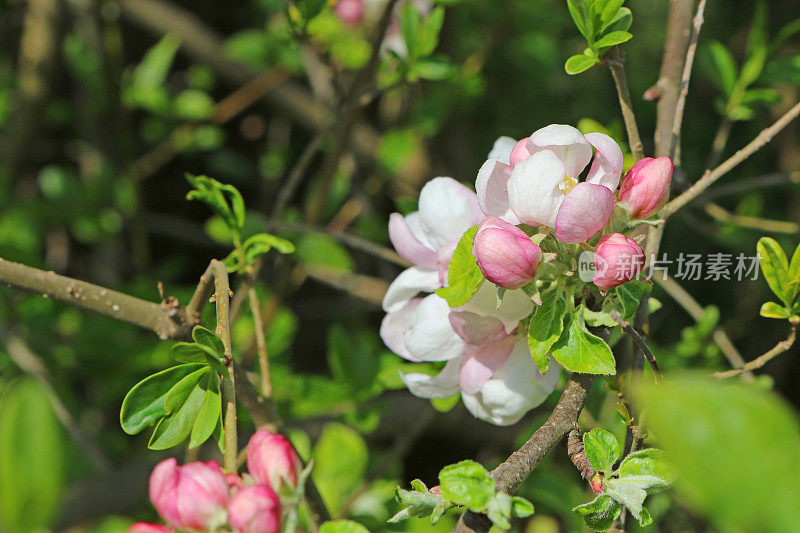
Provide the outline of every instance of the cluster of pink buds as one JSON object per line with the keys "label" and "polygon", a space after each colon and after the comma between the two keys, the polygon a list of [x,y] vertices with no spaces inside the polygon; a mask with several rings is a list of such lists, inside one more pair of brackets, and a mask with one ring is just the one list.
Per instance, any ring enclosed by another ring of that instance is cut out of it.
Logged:
{"label": "cluster of pink buds", "polygon": [[280,533],[283,508],[278,493],[283,485],[296,491],[302,465],[292,445],[281,435],[262,429],[255,433],[248,444],[247,459],[249,474],[242,477],[234,473],[224,473],[216,461],[194,462],[179,466],[174,458],[165,459],[155,466],[150,478],[149,492],[152,503],[167,525],[152,524],[140,522],[131,526],[128,533],[164,533],[179,530],[202,531],[215,531],[227,525],[237,533]]}

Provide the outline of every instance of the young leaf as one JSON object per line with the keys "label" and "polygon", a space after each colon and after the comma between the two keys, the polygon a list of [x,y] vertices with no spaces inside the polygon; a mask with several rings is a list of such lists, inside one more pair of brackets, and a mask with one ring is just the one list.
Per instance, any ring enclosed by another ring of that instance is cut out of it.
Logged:
{"label": "young leaf", "polygon": [[474,512],[481,512],[485,510],[495,493],[495,482],[483,466],[471,460],[465,460],[458,463],[447,466],[441,470],[439,474],[440,490],[443,497],[459,505],[464,505]]}
{"label": "young leaf", "polygon": [[428,14],[426,18],[421,21],[421,25],[418,36],[418,53],[419,57],[426,57],[433,53],[439,41],[439,37],[444,18],[444,8],[438,5],[433,11]]}
{"label": "young leaf", "polygon": [[401,13],[401,27],[403,38],[405,42],[409,59],[416,59],[418,52],[418,45],[420,37],[421,16],[416,6],[413,2],[407,2],[402,6]]}
{"label": "young leaf", "polygon": [[568,8],[571,16],[576,26],[580,32],[590,44],[593,42],[594,34],[591,26],[591,16],[585,3],[584,0],[567,0]]}
{"label": "young leaf", "polygon": [[205,398],[202,406],[193,425],[192,430],[190,435],[189,448],[195,448],[212,436],[221,416],[221,395],[219,385],[219,379],[216,373],[208,373],[204,386],[205,390]]}
{"label": "young leaf", "polygon": [[245,206],[242,196],[236,188],[205,176],[194,176],[187,173],[186,178],[194,188],[185,197],[189,200],[198,200],[205,203],[219,216],[223,219],[232,231],[239,231],[243,228],[245,220]]}
{"label": "young leaf", "polygon": [[614,435],[607,431],[599,428],[596,428],[584,434],[583,438],[585,452],[590,463],[596,471],[608,474],[612,472],[613,466],[619,457],[621,452],[619,443]]}
{"label": "young leaf", "polygon": [[168,415],[179,409],[184,404],[194,388],[206,377],[209,372],[208,367],[204,367],[181,379],[170,389],[165,398],[164,403],[164,407]]}
{"label": "young leaf", "polygon": [[528,345],[534,361],[542,374],[546,374],[550,360],[549,352],[552,346],[562,334],[564,318],[567,301],[561,288],[557,287],[541,295],[542,302],[531,319],[528,330]]}
{"label": "young leaf", "polygon": [[[180,404],[181,395],[176,393],[171,403],[169,394],[166,401],[170,403],[170,415],[161,419],[155,428],[148,444],[149,449],[158,450],[170,448],[183,442],[190,434],[205,400],[206,392],[200,383],[196,383],[187,396]],[[207,368],[202,372],[208,372]]]}
{"label": "young leaf", "polygon": [[124,398],[120,413],[120,422],[123,429],[126,433],[133,435],[154,424],[161,418],[167,415],[164,403],[166,397],[172,387],[182,379],[192,373],[202,368],[204,364],[189,364],[179,365],[149,376],[135,385]]}
{"label": "young leaf", "polygon": [[586,330],[582,313],[577,310],[570,318],[570,325],[568,330],[553,346],[551,351],[555,359],[568,370],[575,372],[610,375],[614,375],[616,371],[615,362],[612,352],[606,342],[590,333]]}
{"label": "young leaf", "polygon": [[647,525],[643,521],[643,502],[647,495],[647,489],[661,484],[661,479],[648,475],[635,475],[618,478],[609,478],[605,480],[605,493],[621,504],[625,505],[634,517],[640,521],[641,525]]}
{"label": "young leaf", "polygon": [[614,289],[618,300],[618,305],[617,312],[626,320],[631,320],[634,316],[638,308],[644,293],[652,291],[652,285],[643,281],[631,281],[621,285]]}
{"label": "young leaf", "polygon": [[512,500],[510,496],[503,492],[496,492],[487,505],[487,516],[497,527],[504,530],[508,530],[511,526],[510,521],[512,509]]}
{"label": "young leaf", "polygon": [[605,29],[613,20],[626,0],[608,0],[602,8],[600,13],[601,31]]}
{"label": "young leaf", "polygon": [[336,520],[332,521],[326,522],[319,528],[319,533],[369,533],[368,529],[359,523],[349,520]]}
{"label": "young leaf", "polygon": [[524,498],[515,495],[512,499],[512,516],[520,518],[524,518],[530,516],[534,514],[534,505],[530,502]]}
{"label": "young leaf", "polygon": [[604,494],[600,494],[592,501],[574,508],[571,510],[584,518],[586,525],[594,531],[605,531],[609,529],[621,511],[621,506],[617,501]]}
{"label": "young leaf", "polygon": [[763,70],[767,57],[768,52],[767,39],[767,15],[765,2],[761,1],[756,4],[755,11],[748,38],[745,54],[745,59],[741,72],[740,83],[745,87],[755,82],[760,76]]}
{"label": "young leaf", "polygon": [[134,71],[132,82],[136,89],[150,89],[159,87],[164,84],[180,44],[180,40],[175,34],[167,34],[155,45],[149,49],[142,60]]}
{"label": "young leaf", "polygon": [[201,326],[195,326],[192,332],[192,336],[196,343],[204,345],[212,349],[215,354],[219,356],[225,355],[225,349],[222,341],[216,334]]}
{"label": "young leaf", "polygon": [[485,279],[482,274],[471,252],[472,245],[477,229],[477,225],[465,232],[458,244],[451,260],[448,271],[448,286],[434,291],[440,296],[446,300],[451,307],[458,307],[464,305],[475,295]]}
{"label": "young leaf", "polygon": [[601,31],[606,33],[616,31],[628,31],[632,23],[632,12],[626,7],[621,7],[610,21],[601,28]]}
{"label": "young leaf", "polygon": [[571,75],[575,75],[587,70],[599,62],[596,58],[582,54],[570,56],[565,64],[565,71]]}
{"label": "young leaf", "polygon": [[675,478],[675,474],[672,468],[668,463],[665,456],[666,454],[661,450],[648,448],[631,453],[623,459],[618,469],[617,473],[619,477],[638,476],[652,476],[660,480],[647,489],[648,493],[652,493],[658,490],[665,488],[671,484]]}
{"label": "young leaf", "polygon": [[760,311],[760,315],[767,318],[787,319],[792,315],[789,309],[774,302],[767,302],[762,305]]}
{"label": "young leaf", "polygon": [[775,295],[779,297],[788,308],[793,304],[787,296],[787,286],[790,281],[788,271],[789,266],[787,258],[783,250],[780,246],[773,238],[763,237],[758,242],[757,247],[757,251],[759,259],[760,267],[769,286]]}
{"label": "young leaf", "polygon": [[626,31],[614,31],[605,35],[595,43],[595,48],[605,48],[620,44],[629,40],[634,36]]}

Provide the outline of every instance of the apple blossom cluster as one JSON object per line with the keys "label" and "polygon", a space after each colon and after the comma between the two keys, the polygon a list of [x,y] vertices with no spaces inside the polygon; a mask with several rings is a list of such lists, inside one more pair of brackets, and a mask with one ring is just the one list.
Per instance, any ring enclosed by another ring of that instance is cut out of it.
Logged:
{"label": "apple blossom cluster", "polygon": [[292,445],[281,435],[262,429],[252,435],[247,448],[247,465],[249,473],[242,476],[232,473],[224,474],[216,461],[194,462],[179,466],[174,458],[162,460],[152,471],[149,484],[149,495],[152,503],[167,525],[140,523],[132,525],[128,533],[165,533],[177,530],[216,531],[226,526],[238,533],[278,533],[281,529],[283,507],[279,493],[297,491],[302,465]]}
{"label": "apple blossom cluster", "polygon": [[[389,235],[398,254],[413,264],[395,279],[384,296],[383,307],[387,313],[381,327],[381,337],[390,349],[408,361],[444,364],[438,374],[410,373],[401,376],[411,393],[424,398],[444,398],[459,394],[472,415],[496,424],[511,424],[544,400],[555,387],[559,377],[558,366],[532,360],[526,328],[530,316],[541,306],[543,291],[561,291],[582,331],[586,328],[583,316],[577,317],[574,310],[583,308],[584,284],[573,275],[576,255],[592,249],[595,270],[593,284],[600,300],[612,289],[636,278],[645,264],[644,252],[636,239],[624,234],[642,223],[655,223],[654,216],[667,200],[673,167],[669,157],[645,158],[636,163],[621,181],[624,154],[613,138],[601,133],[584,134],[568,125],[549,125],[518,141],[507,137],[499,138],[476,176],[475,192],[449,177],[437,177],[421,188],[418,211],[405,216],[395,213],[390,216]],[[465,299],[449,299],[445,291],[461,281],[472,288]],[[480,279],[473,283],[468,279],[470,264],[477,267]],[[468,253],[467,266],[456,249],[465,246]]]}

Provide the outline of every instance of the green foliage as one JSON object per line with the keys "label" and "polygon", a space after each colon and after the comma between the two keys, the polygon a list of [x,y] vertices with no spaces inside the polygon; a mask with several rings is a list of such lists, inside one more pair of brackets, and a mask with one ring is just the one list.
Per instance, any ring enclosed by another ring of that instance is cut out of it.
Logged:
{"label": "green foliage", "polygon": [[630,10],[622,6],[625,0],[567,0],[569,11],[574,23],[587,42],[589,47],[582,54],[570,56],[564,65],[567,73],[573,75],[584,71],[599,63],[607,51],[612,47],[626,42],[632,38],[632,34],[627,31],[631,25],[632,17]]}
{"label": "green foliage", "polygon": [[559,339],[552,347],[552,355],[563,367],[573,372],[612,375],[616,374],[616,367],[615,360],[610,348],[606,342],[588,331],[585,324],[582,311],[578,308],[569,318],[569,327],[564,331]]}
{"label": "green foliage", "polygon": [[674,481],[675,476],[660,450],[652,449],[641,450],[630,454],[623,459],[617,470],[613,472],[613,467],[621,452],[620,444],[610,432],[597,428],[583,435],[584,449],[591,465],[598,473],[602,482],[602,492],[591,502],[577,506],[572,510],[585,519],[586,525],[595,531],[605,531],[610,527],[619,514],[623,505],[628,509],[642,527],[653,523],[650,514],[643,506],[645,498],[650,494],[662,491]]}
{"label": "green foliage", "polygon": [[563,324],[567,309],[566,295],[557,287],[541,295],[542,303],[531,318],[528,330],[528,345],[534,361],[542,374],[546,374],[550,361],[550,348],[561,336],[563,329]]}
{"label": "green foliage", "polygon": [[236,188],[205,176],[194,176],[187,173],[186,178],[194,189],[185,195],[188,200],[198,200],[208,205],[217,216],[224,220],[232,233],[238,233],[245,225],[245,207],[243,197]]}
{"label": "green foliage", "polygon": [[61,431],[60,425],[53,411],[49,394],[39,383],[23,378],[4,387],[0,396],[0,530],[11,532],[39,531],[47,528],[58,510],[64,482],[65,450],[66,443]]}
{"label": "green foliage", "polygon": [[440,296],[446,300],[451,307],[458,307],[465,304],[475,295],[485,279],[482,274],[471,252],[473,242],[478,226],[476,225],[465,232],[461,238],[453,254],[448,271],[448,286],[434,291]]}
{"label": "green foliage", "polygon": [[130,106],[143,108],[155,113],[163,113],[169,108],[169,94],[164,85],[180,44],[180,40],[172,34],[168,34],[149,50],[134,71],[123,93],[123,99]]}
{"label": "green foliage", "polygon": [[368,457],[368,452],[366,444],[360,434],[354,430],[342,424],[330,423],[325,426],[320,437],[313,450],[314,469],[312,475],[321,495],[332,514],[336,515],[343,511],[343,506],[350,494],[359,486],[366,472]]}
{"label": "green foliage", "polygon": [[412,481],[412,490],[408,491],[398,487],[395,491],[397,500],[404,508],[390,519],[391,524],[412,517],[430,517],[430,524],[436,525],[445,512],[456,506],[462,506],[476,513],[484,513],[499,529],[508,530],[511,526],[510,521],[512,517],[528,517],[534,513],[533,504],[521,497],[513,497],[503,492],[496,492],[494,480],[483,466],[471,460],[465,460],[456,464],[448,465],[439,472],[439,491],[430,491],[420,479]]}
{"label": "green foliage", "polygon": [[770,303],[762,307],[762,315],[774,318],[787,318],[800,313],[800,302],[797,301],[800,294],[800,245],[796,248],[790,264],[782,248],[774,239],[764,237],[759,240],[757,248],[761,270],[771,290],[785,304],[782,310],[778,304]]}
{"label": "green foliage", "polygon": [[260,233],[250,237],[243,242],[241,246],[241,250],[234,250],[223,260],[230,273],[237,272],[252,265],[255,259],[273,249],[277,250],[280,254],[289,254],[294,253],[295,247],[292,243],[285,239],[266,233]]}
{"label": "green foliage", "polygon": [[676,489],[697,512],[709,518],[719,530],[749,532],[784,532],[796,529],[796,502],[800,500],[800,489],[797,480],[800,473],[800,436],[797,419],[784,402],[774,394],[739,382],[722,382],[695,374],[668,377],[658,386],[642,385],[640,397],[648,413],[648,423],[678,475]]}
{"label": "green foliage", "polygon": [[323,523],[319,529],[319,533],[369,533],[369,530],[360,524],[356,522],[348,520],[336,520]]}

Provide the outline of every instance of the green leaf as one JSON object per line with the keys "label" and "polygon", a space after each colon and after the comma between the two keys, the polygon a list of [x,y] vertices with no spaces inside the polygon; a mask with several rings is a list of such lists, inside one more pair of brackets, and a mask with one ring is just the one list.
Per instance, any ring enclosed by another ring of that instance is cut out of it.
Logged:
{"label": "green leaf", "polygon": [[123,429],[126,433],[133,435],[154,424],[161,418],[168,415],[164,405],[165,399],[171,388],[183,378],[205,366],[206,365],[194,363],[176,366],[152,375],[141,381],[132,388],[124,398],[120,413],[120,422]]}
{"label": "green leaf", "polygon": [[137,66],[133,74],[132,82],[136,90],[150,89],[157,88],[163,85],[166,80],[168,74],[174,60],[175,55],[180,45],[180,40],[175,34],[167,34],[155,45],[148,50],[142,60]]}
{"label": "green leaf", "polygon": [[476,225],[465,232],[461,238],[453,254],[448,271],[448,286],[435,291],[438,295],[446,300],[451,307],[458,307],[464,305],[475,295],[485,279],[482,274],[471,252],[472,245],[478,226]]}
{"label": "green leaf", "polygon": [[61,500],[67,467],[65,459],[68,443],[62,433],[60,424],[54,413],[48,391],[41,385],[31,379],[18,379],[4,387],[0,396],[0,530],[6,532],[29,532],[50,530]]}
{"label": "green leaf", "polygon": [[221,418],[222,405],[219,384],[219,379],[216,373],[208,373],[204,386],[205,390],[205,397],[203,404],[193,425],[192,430],[190,435],[189,448],[195,448],[212,436]]}
{"label": "green leaf", "polygon": [[195,326],[192,332],[192,336],[196,343],[203,345],[209,348],[218,356],[225,356],[225,349],[222,340],[213,332],[201,326]]}
{"label": "green leaf", "polygon": [[201,121],[210,119],[214,115],[215,104],[212,98],[205,92],[195,89],[187,89],[176,95],[172,103],[175,116],[181,119],[192,121]]}
{"label": "green leaf", "polygon": [[603,5],[600,13],[601,31],[604,30],[607,25],[611,24],[622,6],[625,0],[609,0]]}
{"label": "green leaf", "polygon": [[349,252],[337,241],[332,237],[327,235],[315,233],[310,233],[305,235],[298,241],[296,253],[296,257],[298,261],[304,264],[314,266],[319,266],[341,271],[352,272],[355,267],[355,263]]}
{"label": "green leaf", "polygon": [[489,501],[487,507],[487,516],[497,527],[504,530],[508,530],[511,526],[510,522],[512,507],[512,500],[510,496],[503,492],[497,492]]}
{"label": "green leaf", "polygon": [[632,23],[632,12],[626,7],[621,7],[610,21],[601,28],[601,31],[606,33],[616,31],[628,31]]}
{"label": "green leaf", "polygon": [[671,484],[675,478],[675,474],[673,469],[668,463],[663,450],[648,448],[631,453],[622,460],[617,473],[620,477],[648,475],[657,478],[661,481],[648,488],[648,493],[652,493],[656,490],[665,488]]}
{"label": "green leaf", "polygon": [[582,54],[574,55],[568,58],[565,64],[565,70],[568,74],[573,75],[578,74],[587,70],[599,62],[596,57],[589,56]]}
{"label": "green leaf", "polygon": [[207,367],[188,375],[172,388],[165,399],[165,407],[169,415],[161,419],[156,426],[147,447],[154,450],[161,450],[173,447],[181,443],[189,437],[206,399],[206,391],[201,381],[210,372]]}
{"label": "green leaf", "polygon": [[347,426],[336,423],[330,423],[325,426],[313,452],[313,457],[315,466],[312,476],[323,499],[332,513],[336,514],[343,510],[343,506],[349,496],[361,483],[365,474],[368,460],[368,451],[367,446],[360,434]]}
{"label": "green leaf", "polygon": [[550,361],[550,350],[553,344],[558,340],[562,333],[567,304],[564,292],[557,287],[541,295],[542,303],[531,318],[528,330],[528,345],[534,361],[542,374],[546,374]]}
{"label": "green leaf", "polygon": [[617,501],[604,494],[600,494],[593,501],[573,508],[572,511],[583,517],[586,525],[594,531],[605,531],[609,529],[618,516],[621,510],[621,506]]}
{"label": "green leaf", "polygon": [[584,434],[583,439],[585,452],[590,463],[595,470],[607,474],[612,473],[614,465],[620,455],[621,451],[619,443],[614,435],[607,431],[599,428],[596,428]]}
{"label": "green leaf", "polygon": [[791,315],[791,311],[785,307],[778,304],[774,302],[767,302],[762,305],[760,311],[760,315],[767,318],[788,319]]}
{"label": "green leaf", "polygon": [[466,460],[447,466],[441,470],[439,474],[440,490],[443,497],[459,505],[464,505],[474,512],[484,512],[495,493],[495,482],[483,466],[471,460]]}
{"label": "green leaf", "polygon": [[800,292],[800,243],[796,248],[792,256],[787,275],[788,279],[787,288],[787,298],[794,302]]}
{"label": "green leaf", "polygon": [[580,32],[590,44],[593,42],[594,34],[593,29],[591,26],[591,16],[585,3],[584,0],[567,0],[568,8],[571,16],[576,26]]}
{"label": "green leaf", "polygon": [[793,36],[800,31],[800,18],[792,21],[785,25],[780,29],[772,40],[770,44],[768,55],[772,55],[783,45],[785,41]]}
{"label": "green leaf", "polygon": [[519,518],[524,518],[530,516],[534,514],[534,505],[529,501],[524,498],[515,495],[512,499],[512,516]]}
{"label": "green leaf", "polygon": [[444,8],[438,5],[433,11],[428,14],[421,24],[418,35],[418,53],[419,57],[425,57],[431,55],[438,44],[440,32],[444,21]]}
{"label": "green leaf", "polygon": [[587,325],[595,327],[603,326],[614,327],[618,325],[616,321],[611,316],[610,312],[606,311],[592,311],[584,306],[581,306],[583,316]]}
{"label": "green leaf", "polygon": [[378,374],[380,361],[374,354],[371,346],[366,345],[362,338],[349,334],[341,324],[333,324],[330,328],[328,334],[328,363],[333,376],[339,383],[348,385],[355,391],[371,389]]}
{"label": "green leaf", "polygon": [[800,497],[800,431],[797,418],[785,401],[772,392],[733,380],[723,381],[698,375],[672,375],[655,386],[642,382],[638,395],[639,402],[647,412],[647,423],[668,457],[677,474],[675,489],[682,501],[686,502],[699,514],[710,519],[716,530],[773,533],[797,530],[797,503]]}
{"label": "green leaf", "polygon": [[216,350],[204,344],[194,343],[178,342],[172,347],[171,352],[172,357],[177,361],[183,363],[202,363],[213,368],[218,374],[223,374],[228,371],[221,357],[217,354]]}
{"label": "green leaf", "polygon": [[421,59],[414,63],[409,72],[409,79],[424,79],[436,81],[447,79],[456,72],[452,65],[446,60],[439,58],[430,58],[426,59]]}
{"label": "green leaf", "polygon": [[401,29],[403,37],[408,53],[408,57],[412,59],[416,58],[418,54],[418,44],[420,37],[421,16],[416,6],[413,2],[407,2],[402,6],[401,13]]}
{"label": "green leaf", "polygon": [[607,478],[604,482],[604,493],[611,497],[621,504],[625,505],[634,517],[642,523],[642,518],[643,502],[647,495],[647,489],[661,484],[661,480],[655,476],[647,475],[634,475],[620,478]]}
{"label": "green leaf", "polygon": [[617,311],[625,320],[629,321],[633,319],[638,308],[644,293],[652,291],[652,285],[643,281],[631,281],[618,286],[614,290],[618,300],[618,306]]}
{"label": "green leaf", "polygon": [[231,185],[224,184],[214,179],[203,176],[194,176],[187,173],[186,178],[194,188],[185,197],[189,200],[198,200],[207,204],[214,212],[218,216],[224,220],[232,232],[239,231],[243,228],[245,220],[245,207],[243,199],[239,191]]}
{"label": "green leaf", "polygon": [[721,42],[714,40],[708,44],[708,55],[711,59],[711,63],[714,69],[715,79],[728,98],[730,98],[735,86],[738,75],[738,70],[733,56]]}
{"label": "green leaf", "polygon": [[555,359],[568,370],[575,372],[611,375],[616,373],[615,361],[612,353],[606,342],[588,332],[585,326],[582,314],[578,309],[571,317],[569,328],[553,346],[551,351]]}
{"label": "green leaf", "polygon": [[774,239],[767,237],[763,237],[758,241],[757,248],[761,270],[769,286],[773,292],[787,307],[791,307],[792,301],[788,297],[787,286],[790,280],[788,271],[789,267],[787,258],[783,250],[780,246]]}
{"label": "green leaf", "polygon": [[620,44],[629,41],[633,36],[629,32],[625,31],[614,31],[605,35],[595,43],[595,48],[605,48]]}
{"label": "green leaf", "polygon": [[753,19],[749,33],[745,53],[745,60],[742,68],[739,82],[743,87],[747,87],[756,81],[760,76],[763,70],[767,57],[768,52],[767,39],[767,19],[766,4],[762,1],[756,3]]}
{"label": "green leaf", "polygon": [[369,533],[368,529],[359,523],[349,520],[336,520],[323,523],[319,529],[319,533]]}

